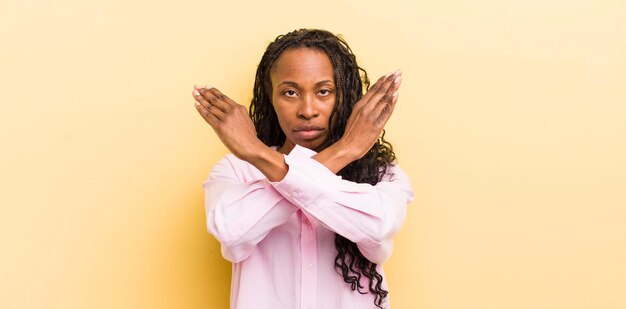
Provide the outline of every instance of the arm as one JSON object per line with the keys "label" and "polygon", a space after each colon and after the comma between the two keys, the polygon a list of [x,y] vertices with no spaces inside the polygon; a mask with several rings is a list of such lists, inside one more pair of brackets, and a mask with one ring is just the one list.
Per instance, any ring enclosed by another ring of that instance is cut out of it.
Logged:
{"label": "arm", "polygon": [[380,263],[387,259],[392,248],[391,239],[403,223],[406,215],[406,205],[413,200],[413,192],[407,175],[396,165],[391,165],[382,181],[375,185],[351,182],[341,178],[313,158],[314,151],[296,145],[289,155],[284,156],[286,163],[289,167],[289,171],[280,182],[270,182],[278,192],[308,215],[313,217],[329,229],[345,237],[358,245],[364,255],[373,262]]}
{"label": "arm", "polygon": [[242,163],[232,156],[227,156],[215,165],[206,181],[202,184],[205,191],[205,206],[208,231],[220,241],[222,254],[227,260],[236,263],[246,259],[251,254],[255,247],[273,228],[282,224],[298,209],[286,200],[270,184],[267,179],[245,182],[240,181],[235,172],[234,166]]}
{"label": "arm", "polygon": [[[236,103],[214,88],[207,89],[197,86],[193,94],[196,99],[196,109],[211,126],[224,144],[235,156],[252,164],[272,182],[280,181],[286,186],[273,186],[291,202],[305,211],[307,206],[311,208],[308,214],[314,216],[329,228],[359,244],[371,260],[380,260],[381,254],[374,254],[375,248],[389,248],[389,239],[402,222],[406,201],[399,202],[394,200],[395,194],[394,190],[378,190],[382,185],[372,191],[373,186],[358,184],[343,180],[334,174],[351,162],[362,157],[374,144],[394,109],[398,96],[397,92],[401,79],[399,71],[380,78],[354,107],[341,140],[319,153],[300,160],[296,153],[291,160],[266,146],[257,138],[254,127],[243,106]],[[294,194],[300,194],[295,188],[302,184],[311,186],[311,196],[317,197],[319,193],[329,192],[328,204],[332,202],[342,206],[335,212],[316,206],[317,200],[299,200],[294,198]],[[363,208],[358,205],[367,205],[373,200],[375,206]],[[355,193],[348,198],[342,200],[343,193]],[[327,184],[329,188],[315,187],[321,184]],[[317,177],[306,178],[308,172]],[[401,211],[394,214],[394,207]],[[295,181],[285,180],[295,177]],[[401,219],[394,221],[394,216]]]}
{"label": "arm", "polygon": [[[280,154],[262,143],[256,136],[256,131],[245,107],[235,102],[214,88],[207,89],[196,85],[193,95],[197,100],[195,104],[196,108],[203,118],[209,123],[225,146],[237,157],[252,164],[258,169],[271,181],[278,181],[286,175],[288,168]],[[392,113],[398,98],[398,91],[401,81],[401,72],[397,70],[380,78],[355,105],[347,122],[344,134],[340,140],[313,157],[334,173],[338,172],[353,161],[362,157],[375,143]]]}

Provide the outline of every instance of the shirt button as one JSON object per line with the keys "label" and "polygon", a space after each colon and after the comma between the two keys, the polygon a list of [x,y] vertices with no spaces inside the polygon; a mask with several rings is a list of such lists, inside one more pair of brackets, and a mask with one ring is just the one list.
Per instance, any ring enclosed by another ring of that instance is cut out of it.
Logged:
{"label": "shirt button", "polygon": [[291,193],[291,196],[294,197],[294,198],[299,196],[299,192],[297,191],[295,191]]}

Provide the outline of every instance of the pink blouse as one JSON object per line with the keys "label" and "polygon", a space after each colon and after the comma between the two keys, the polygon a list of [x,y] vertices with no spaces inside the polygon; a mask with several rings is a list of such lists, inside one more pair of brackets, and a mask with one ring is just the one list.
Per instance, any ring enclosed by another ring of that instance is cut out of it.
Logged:
{"label": "pink blouse", "polygon": [[[272,183],[254,166],[229,154],[216,164],[203,184],[208,231],[221,243],[222,256],[232,262],[232,279],[230,305],[231,309],[296,308],[306,309],[319,308],[375,308],[373,293],[361,294],[353,290],[333,268],[336,255],[335,232],[356,243],[363,255],[378,265],[377,271],[384,277],[382,265],[390,256],[393,246],[392,238],[404,222],[407,204],[413,200],[413,192],[407,175],[396,165],[390,166],[382,181],[375,186],[344,180],[313,158],[315,151],[297,145],[284,159],[289,168],[284,180]],[[361,282],[367,292],[368,279],[362,275]],[[386,280],[383,280],[383,288],[387,289]]]}

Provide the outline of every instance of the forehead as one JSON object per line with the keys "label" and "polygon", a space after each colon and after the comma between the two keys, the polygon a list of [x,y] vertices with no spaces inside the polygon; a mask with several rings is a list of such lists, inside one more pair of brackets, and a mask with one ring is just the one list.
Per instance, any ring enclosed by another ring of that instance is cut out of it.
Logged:
{"label": "forehead", "polygon": [[273,65],[270,74],[272,85],[277,85],[283,81],[287,80],[295,82],[299,84],[315,83],[321,80],[334,80],[334,74],[332,62],[326,53],[317,49],[305,48],[287,49],[282,53]]}

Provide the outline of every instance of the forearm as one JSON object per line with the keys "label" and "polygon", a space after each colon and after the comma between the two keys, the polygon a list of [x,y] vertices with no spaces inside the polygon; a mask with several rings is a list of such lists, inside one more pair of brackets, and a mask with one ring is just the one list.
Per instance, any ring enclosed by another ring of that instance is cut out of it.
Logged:
{"label": "forearm", "polygon": [[289,171],[282,181],[275,183],[271,183],[280,194],[308,215],[313,217],[327,228],[362,246],[372,249],[371,256],[383,242],[391,238],[403,223],[406,212],[406,206],[412,199],[413,193],[407,176],[396,166],[390,166],[382,180],[375,185],[364,183],[358,183],[342,179],[313,158],[311,153],[297,146],[296,153],[285,156],[285,160],[289,167]]}
{"label": "forearm", "polygon": [[227,155],[213,167],[207,180],[202,183],[205,193],[205,205],[207,229],[222,244],[222,253],[226,259],[234,263],[242,261],[248,257],[260,241],[275,228],[285,223],[298,208],[289,202],[261,175],[248,173],[251,169],[247,163],[232,155]]}
{"label": "forearm", "polygon": [[[263,144],[245,160],[253,165],[266,176],[269,181],[276,182],[282,180],[288,172],[288,166],[285,162],[282,154]],[[356,159],[354,153],[340,141],[311,157],[322,164],[335,174]]]}
{"label": "forearm", "polygon": [[288,167],[284,160],[283,154],[263,144],[262,144],[247,158],[243,158],[264,174],[269,181],[276,182],[282,180],[287,173]]}
{"label": "forearm", "polygon": [[357,159],[358,159],[351,149],[351,148],[346,146],[340,139],[339,141],[328,147],[322,151],[312,157],[314,159],[322,164],[335,174],[336,174],[342,169],[349,164]]}

